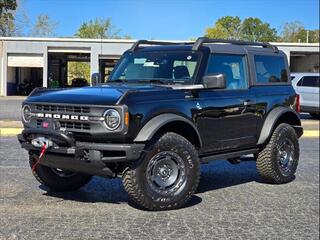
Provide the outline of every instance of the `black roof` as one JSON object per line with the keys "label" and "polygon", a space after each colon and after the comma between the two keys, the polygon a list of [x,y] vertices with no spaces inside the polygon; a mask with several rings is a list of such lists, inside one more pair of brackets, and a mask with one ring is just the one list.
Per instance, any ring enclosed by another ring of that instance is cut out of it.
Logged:
{"label": "black roof", "polygon": [[222,51],[231,51],[242,52],[247,50],[268,52],[271,53],[278,53],[279,51],[277,47],[272,45],[268,43],[252,42],[241,41],[235,40],[213,39],[205,38],[198,38],[198,40],[194,42],[174,42],[156,41],[140,40],[135,43],[129,51],[137,51],[141,52],[156,51],[196,51],[200,49],[204,46],[209,48],[211,52]]}

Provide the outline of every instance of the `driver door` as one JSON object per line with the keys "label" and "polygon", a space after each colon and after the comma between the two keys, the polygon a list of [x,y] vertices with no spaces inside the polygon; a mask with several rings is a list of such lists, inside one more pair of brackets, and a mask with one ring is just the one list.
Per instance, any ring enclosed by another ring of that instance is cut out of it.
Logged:
{"label": "driver door", "polygon": [[256,131],[257,121],[255,99],[254,95],[249,87],[249,77],[247,66],[247,61],[245,55],[216,54],[211,56],[208,63],[207,74],[223,74],[226,80],[226,89],[203,89],[199,91],[199,98],[203,107],[201,111],[201,120],[199,124],[200,133],[203,140],[203,149],[202,153],[207,153],[234,149],[249,148],[255,145],[257,141]]}

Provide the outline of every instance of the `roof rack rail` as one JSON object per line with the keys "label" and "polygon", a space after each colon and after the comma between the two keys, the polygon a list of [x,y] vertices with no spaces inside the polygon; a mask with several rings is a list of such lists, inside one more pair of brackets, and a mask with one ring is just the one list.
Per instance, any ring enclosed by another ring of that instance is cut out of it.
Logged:
{"label": "roof rack rail", "polygon": [[205,43],[226,43],[238,45],[256,46],[260,46],[264,48],[268,48],[272,49],[275,53],[279,52],[278,48],[276,46],[272,45],[269,43],[256,42],[252,42],[237,40],[216,39],[212,39],[205,37],[199,37],[194,44],[192,48],[193,51],[198,51],[199,48]]}
{"label": "roof rack rail", "polygon": [[194,42],[176,42],[160,41],[144,40],[137,40],[130,49],[129,51],[133,52],[138,49],[139,46],[143,44],[154,45],[181,45],[194,44]]}

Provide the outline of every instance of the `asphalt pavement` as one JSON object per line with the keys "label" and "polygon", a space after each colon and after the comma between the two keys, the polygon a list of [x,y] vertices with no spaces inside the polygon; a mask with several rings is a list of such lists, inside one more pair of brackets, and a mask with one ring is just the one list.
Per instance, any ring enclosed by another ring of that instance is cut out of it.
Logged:
{"label": "asphalt pavement", "polygon": [[123,188],[120,179],[107,179],[96,177],[87,185],[78,191],[71,193],[57,193],[49,191],[35,180],[27,163],[27,153],[20,148],[15,137],[0,137],[0,220],[0,239],[69,239],[247,239],[319,239],[319,138],[300,139],[301,149],[301,156],[296,178],[293,182],[282,185],[275,185],[263,183],[256,170],[255,161],[243,161],[237,165],[232,165],[225,161],[217,161],[202,166],[202,173],[198,192],[193,196],[189,205],[182,209],[163,212],[152,212],[140,210],[128,202],[128,197]]}

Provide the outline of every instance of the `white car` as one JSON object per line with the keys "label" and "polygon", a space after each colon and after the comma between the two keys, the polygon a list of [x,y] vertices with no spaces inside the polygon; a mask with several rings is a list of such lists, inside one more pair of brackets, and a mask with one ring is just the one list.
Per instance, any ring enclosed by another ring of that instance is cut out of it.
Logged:
{"label": "white car", "polygon": [[319,119],[320,117],[319,103],[320,99],[319,98],[319,73],[293,73],[291,74],[292,80],[292,84],[295,90],[300,96],[300,98],[301,112],[305,112],[309,113],[312,117]]}

